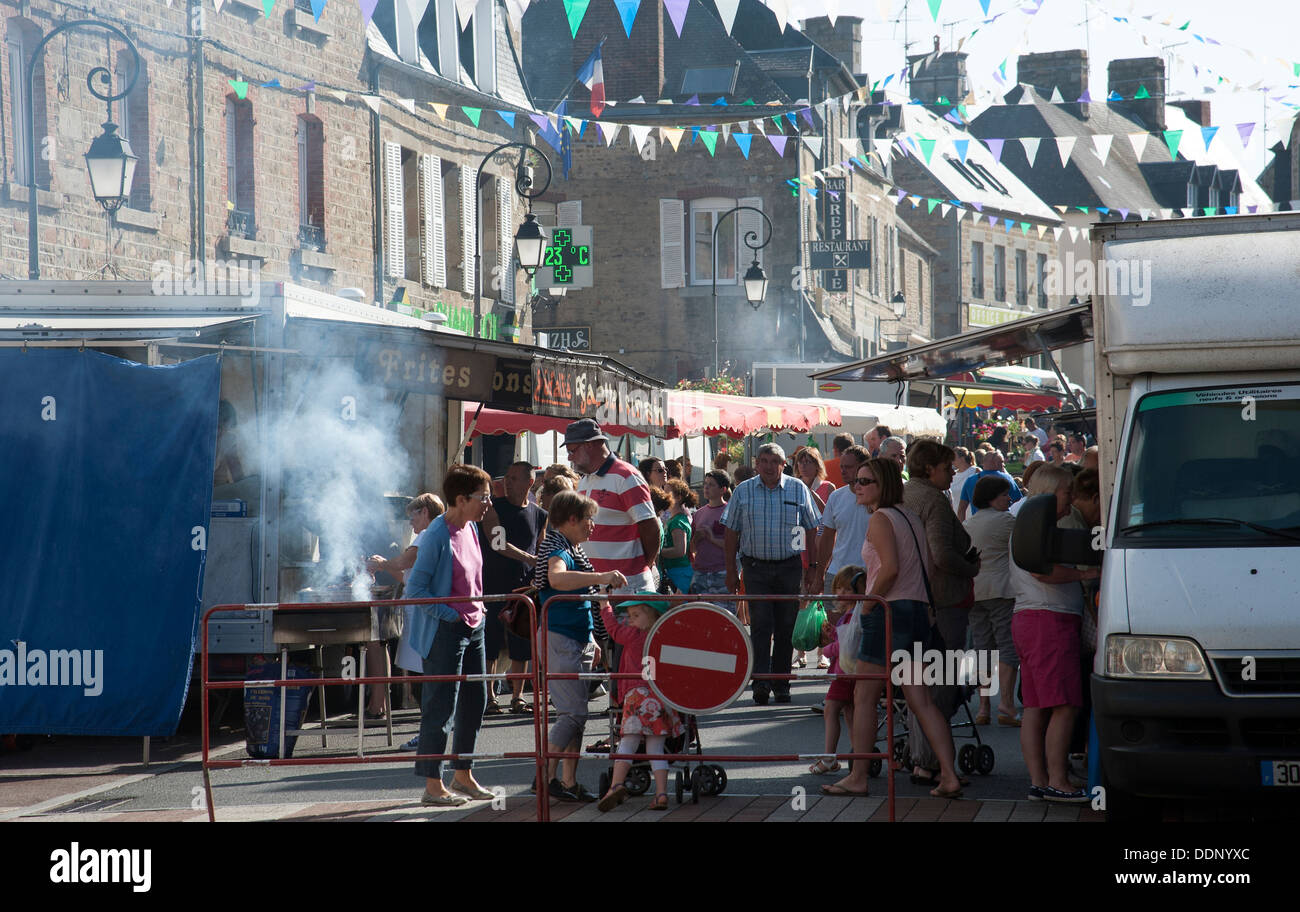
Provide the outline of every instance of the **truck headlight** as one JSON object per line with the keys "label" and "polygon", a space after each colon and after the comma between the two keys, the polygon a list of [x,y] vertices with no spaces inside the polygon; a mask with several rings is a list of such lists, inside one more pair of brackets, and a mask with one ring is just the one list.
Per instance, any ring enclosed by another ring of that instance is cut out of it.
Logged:
{"label": "truck headlight", "polygon": [[1110,677],[1131,678],[1156,678],[1190,680],[1209,680],[1211,676],[1203,652],[1193,640],[1181,638],[1110,635],[1106,641],[1105,674]]}

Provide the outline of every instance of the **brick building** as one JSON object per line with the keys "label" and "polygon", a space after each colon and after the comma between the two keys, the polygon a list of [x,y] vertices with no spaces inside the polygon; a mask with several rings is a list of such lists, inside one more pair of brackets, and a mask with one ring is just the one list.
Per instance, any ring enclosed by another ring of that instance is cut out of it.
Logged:
{"label": "brick building", "polygon": [[[574,38],[559,0],[533,2],[525,17],[524,63],[527,81],[540,108],[567,101],[569,116],[586,117],[589,95],[572,78],[602,37],[607,99],[616,103],[601,114],[602,134],[589,127],[573,142],[572,169],[551,197],[557,222],[594,228],[595,287],[573,290],[536,316],[538,329],[587,330],[591,346],[668,381],[713,373],[713,256],[716,252],[720,365],[742,375],[754,361],[837,360],[879,350],[894,318],[891,299],[901,285],[899,247],[907,246],[916,294],[906,316],[913,331],[930,333],[928,275],[934,254],[919,237],[901,237],[892,202],[884,196],[885,172],[851,168],[830,176],[845,183],[838,200],[827,193],[792,195],[789,181],[864,151],[858,145],[861,20],[850,17],[808,25],[808,31],[779,30],[771,10],[752,0],[743,1],[729,35],[711,3],[691,0],[679,38],[661,5],[642,5],[628,39],[613,0],[593,0]],[[874,268],[831,276],[808,268],[806,241],[826,238],[831,230],[837,239],[871,239]],[[742,242],[747,232],[766,233],[759,216],[743,211],[718,224],[717,219],[737,204],[757,208],[773,221],[773,238],[757,256],[770,281],[761,309],[751,310],[739,281],[752,257]],[[808,38],[819,27],[829,47]],[[845,103],[811,107],[847,95]]]}
{"label": "brick building", "polygon": [[[512,187],[517,156],[499,155],[477,174],[484,152],[501,143],[525,139],[531,105],[519,70],[519,39],[500,0],[480,0],[466,29],[458,28],[453,0],[432,0],[415,22],[409,3],[380,0],[367,26],[356,4],[329,4],[317,23],[306,0],[275,7],[268,19],[259,0],[228,0],[218,12],[195,1],[167,4],[127,0],[112,11],[94,14],[130,35],[141,54],[140,74],[130,95],[112,113],[139,159],[131,198],[110,224],[91,196],[82,156],[99,130],[105,108],[86,89],[87,72],[108,65],[115,90],[131,76],[131,56],[116,39],[107,60],[102,30],[70,30],[47,44],[33,79],[42,278],[80,280],[112,274],[102,268],[109,260],[121,279],[156,279],[159,268],[184,270],[195,261],[221,266],[229,262],[264,281],[284,279],[325,291],[360,289],[359,298],[383,305],[402,287],[409,307],[446,312],[452,325],[494,337],[507,335],[527,286],[511,261],[510,243],[524,207]],[[26,277],[27,242],[24,70],[39,41],[62,21],[63,6],[26,0],[0,0],[0,100],[0,274]],[[477,328],[473,307],[473,198],[481,198],[482,308]],[[477,126],[470,125],[462,107],[482,112]]]}

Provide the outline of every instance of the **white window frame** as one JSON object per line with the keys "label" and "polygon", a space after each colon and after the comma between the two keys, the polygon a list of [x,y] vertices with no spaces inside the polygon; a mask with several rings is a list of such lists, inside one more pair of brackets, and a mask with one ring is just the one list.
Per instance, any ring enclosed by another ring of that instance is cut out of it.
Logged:
{"label": "white window frame", "polygon": [[459,33],[459,26],[454,0],[432,0],[436,5],[436,16],[438,59],[438,68],[440,75],[456,83],[460,82]]}
{"label": "white window frame", "polygon": [[[711,276],[700,276],[696,242],[696,214],[711,213],[708,242],[709,246],[711,273],[718,258],[713,247],[713,233],[718,216],[739,205],[735,199],[710,197],[693,200],[689,204],[686,244],[690,251],[689,277],[691,286],[710,286],[714,284]],[[734,253],[733,260],[733,275],[729,278],[718,277],[716,284],[722,286],[737,284],[740,254],[739,213],[735,213],[729,220],[729,230]],[[719,240],[724,236],[723,232],[718,232]]]}

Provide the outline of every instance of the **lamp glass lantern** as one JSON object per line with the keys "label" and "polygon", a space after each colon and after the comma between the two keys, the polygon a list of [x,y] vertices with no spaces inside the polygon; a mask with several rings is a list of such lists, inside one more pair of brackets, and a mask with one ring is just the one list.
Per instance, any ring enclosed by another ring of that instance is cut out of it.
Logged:
{"label": "lamp glass lantern", "polygon": [[896,318],[902,320],[906,315],[907,311],[905,299],[901,291],[895,293],[891,299],[891,303],[893,308],[893,312]]}
{"label": "lamp glass lantern", "polygon": [[138,160],[128,141],[117,133],[118,126],[110,121],[103,124],[104,132],[94,140],[85,156],[93,196],[107,212],[113,212],[120,208],[130,196],[134,173]]}
{"label": "lamp glass lantern", "polygon": [[541,265],[546,241],[545,235],[532,212],[528,212],[515,237],[516,253],[519,264],[531,278]]}
{"label": "lamp glass lantern", "polygon": [[767,290],[768,278],[756,258],[745,274],[743,280],[745,288],[745,294],[748,301],[756,310],[762,305]]}

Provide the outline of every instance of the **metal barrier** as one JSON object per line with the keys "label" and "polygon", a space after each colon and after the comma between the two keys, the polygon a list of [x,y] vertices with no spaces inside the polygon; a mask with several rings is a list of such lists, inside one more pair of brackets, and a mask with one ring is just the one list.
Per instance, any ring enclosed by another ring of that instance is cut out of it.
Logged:
{"label": "metal barrier", "polygon": [[[768,763],[797,761],[820,757],[866,761],[880,760],[885,771],[889,822],[895,820],[895,788],[893,770],[894,712],[894,687],[888,666],[883,674],[824,674],[820,672],[807,672],[782,675],[768,673],[750,675],[754,681],[796,680],[803,678],[861,680],[885,680],[886,752],[793,754],[770,755],[690,754],[691,761],[714,761]],[[643,675],[636,673],[606,672],[552,673],[546,668],[548,636],[546,619],[550,606],[556,602],[574,602],[574,595],[558,595],[550,598],[543,604],[534,639],[540,642],[540,649],[534,648],[534,670],[538,669],[534,707],[546,708],[549,694],[549,680],[607,680],[611,683],[621,679],[643,680]],[[550,821],[550,804],[545,783],[550,760],[597,758],[616,761],[682,760],[683,754],[651,754],[587,753],[567,751],[551,751],[545,731],[539,731],[537,762],[537,820],[545,822]],[[808,595],[758,595],[746,594],[725,594],[656,595],[655,600],[678,604],[701,602],[705,603],[808,600]],[[886,653],[892,650],[892,618],[886,600],[873,595],[819,596],[820,600],[867,602],[884,606]],[[610,604],[633,603],[637,597],[629,595],[606,597]],[[611,699],[616,698],[611,688]]]}
{"label": "metal barrier", "polygon": [[[341,602],[230,604],[213,606],[204,614],[201,622],[202,734],[202,763],[208,820],[215,823],[215,808],[209,770],[255,766],[290,766],[395,763],[392,754],[376,756],[334,756],[283,758],[286,720],[286,688],[347,684],[357,685],[449,681],[529,680],[533,682],[535,697],[540,688],[536,669],[540,667],[538,643],[538,611],[532,599],[518,594],[481,595],[473,600],[484,602],[524,602],[528,607],[534,663],[534,673],[350,677],[336,678],[301,678],[249,681],[210,681],[209,676],[208,622],[215,613],[226,611],[315,611],[336,609],[370,609],[380,607],[460,603],[467,601],[464,596],[432,598]],[[212,760],[210,756],[209,692],[215,690],[245,689],[249,687],[280,687],[280,757],[273,759]],[[400,760],[513,759],[534,759],[545,741],[545,698],[534,702],[534,751],[466,754],[403,754]],[[364,716],[358,723],[364,725]]]}

